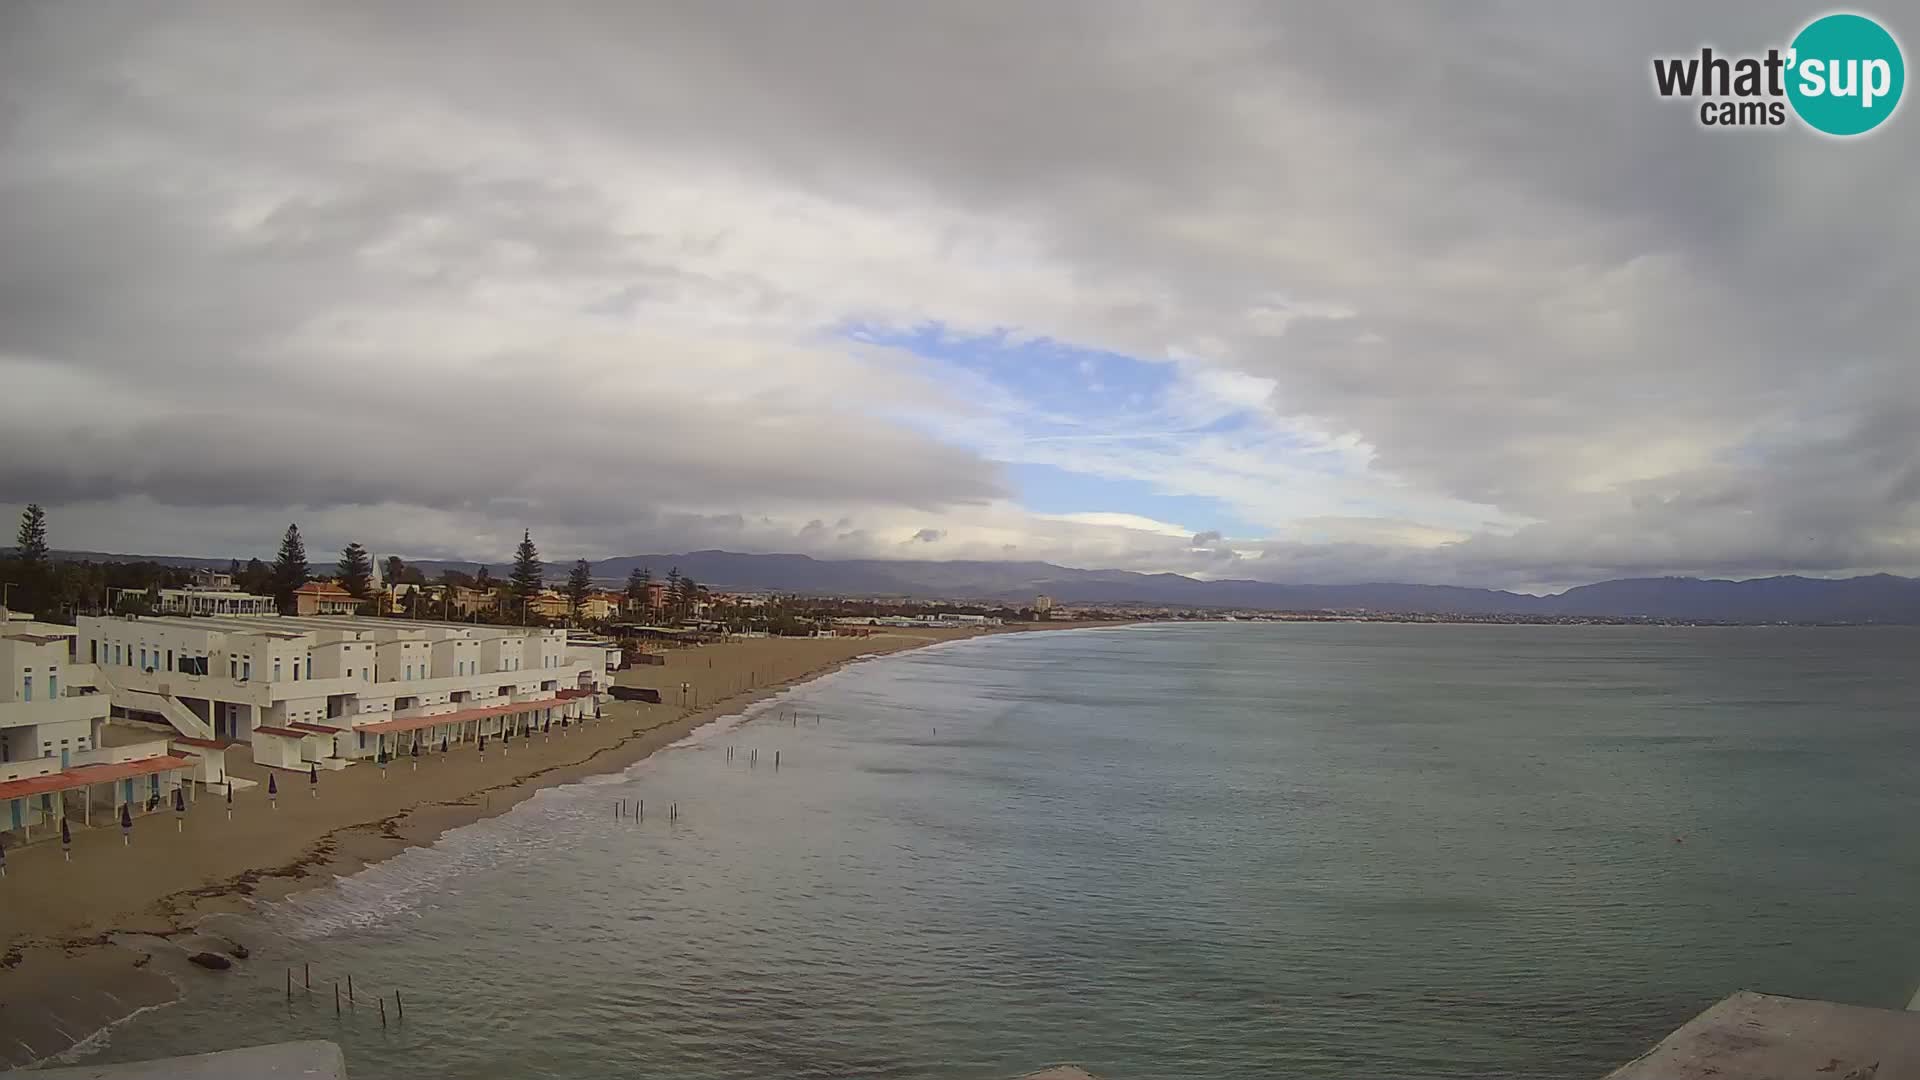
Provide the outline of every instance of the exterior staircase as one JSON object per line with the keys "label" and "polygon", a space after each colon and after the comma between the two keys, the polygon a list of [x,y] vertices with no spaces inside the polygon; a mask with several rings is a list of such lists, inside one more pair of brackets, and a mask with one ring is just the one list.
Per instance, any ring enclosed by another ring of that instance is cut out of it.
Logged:
{"label": "exterior staircase", "polygon": [[130,689],[115,685],[103,667],[98,674],[99,680],[110,695],[111,704],[125,709],[159,716],[181,735],[193,738],[212,739],[216,737],[210,724],[201,718],[171,694]]}

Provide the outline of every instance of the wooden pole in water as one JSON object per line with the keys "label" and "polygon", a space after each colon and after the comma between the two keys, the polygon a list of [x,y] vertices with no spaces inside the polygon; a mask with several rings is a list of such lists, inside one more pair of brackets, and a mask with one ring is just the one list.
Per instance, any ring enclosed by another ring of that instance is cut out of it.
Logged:
{"label": "wooden pole in water", "polygon": [[306,988],[310,993],[311,987],[311,977],[310,962],[303,962],[303,980]]}
{"label": "wooden pole in water", "polygon": [[644,799],[638,801],[637,806],[636,821],[644,819]]}
{"label": "wooden pole in water", "polygon": [[347,976],[348,1000],[349,1007],[354,1007],[354,1001],[353,980],[350,972]]}
{"label": "wooden pole in water", "polygon": [[396,1008],[399,1020],[404,1020],[404,1007],[400,991],[396,990],[395,994],[396,1002]]}
{"label": "wooden pole in water", "polygon": [[290,967],[286,969],[286,998],[289,1003],[291,1002],[291,971]]}
{"label": "wooden pole in water", "polygon": [[774,761],[774,767],[777,772],[780,765],[780,751],[776,750]]}
{"label": "wooden pole in water", "polygon": [[378,999],[379,1003],[379,1007],[381,1024],[384,1030],[387,1026],[387,1022],[386,1011],[384,1005],[384,996]]}
{"label": "wooden pole in water", "polygon": [[333,985],[334,1001],[337,1018],[341,1012],[339,990],[339,985],[336,979]]}

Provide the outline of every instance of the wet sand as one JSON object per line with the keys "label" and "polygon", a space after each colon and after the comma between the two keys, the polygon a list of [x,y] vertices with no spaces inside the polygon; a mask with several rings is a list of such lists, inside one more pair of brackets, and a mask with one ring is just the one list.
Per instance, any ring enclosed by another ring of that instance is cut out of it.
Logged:
{"label": "wet sand", "polygon": [[[658,688],[664,703],[609,702],[600,721],[503,747],[491,739],[483,759],[472,744],[380,769],[370,762],[322,774],[316,787],[300,774],[277,771],[279,795],[271,804],[266,793],[267,773],[238,746],[227,754],[231,774],[258,780],[260,787],[235,793],[230,820],[223,797],[203,791],[178,824],[170,810],[136,819],[129,847],[115,825],[75,831],[71,864],[54,842],[8,851],[8,878],[0,882],[0,1066],[19,1065],[63,1052],[112,1021],[177,997],[181,976],[202,973],[185,963],[194,951],[226,952],[228,943],[199,936],[192,927],[207,914],[247,910],[253,903],[321,885],[462,825],[505,811],[542,788],[626,767],[721,715],[867,654],[888,653],[995,631],[893,630],[867,638],[753,639],[667,652],[665,666],[639,666],[619,674],[617,684]],[[1015,629],[1066,629],[1074,624],[1056,623]],[[686,708],[680,704],[680,684],[689,683]]]}

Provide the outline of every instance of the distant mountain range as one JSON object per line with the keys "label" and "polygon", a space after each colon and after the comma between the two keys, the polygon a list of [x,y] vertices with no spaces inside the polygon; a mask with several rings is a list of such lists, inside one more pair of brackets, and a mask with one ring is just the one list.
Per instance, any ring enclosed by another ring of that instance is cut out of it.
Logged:
{"label": "distant mountain range", "polygon": [[[1406,584],[1294,585],[1248,580],[1201,580],[1180,575],[1075,569],[1042,562],[826,560],[791,554],[758,555],[713,550],[604,559],[594,564],[594,578],[611,585],[623,582],[633,568],[645,567],[661,578],[673,567],[703,584],[731,590],[842,596],[993,601],[1021,607],[1043,593],[1063,604],[1122,604],[1182,608],[1235,608],[1282,611],[1359,611],[1453,615],[1506,615],[1661,619],[1736,622],[1851,622],[1920,624],[1920,580],[1883,574],[1839,580],[1786,576],[1739,581],[1677,577],[1610,580],[1544,596],[1474,588]],[[225,568],[230,560],[63,552],[61,558],[158,562],[169,565]],[[480,564],[421,560],[411,564],[432,578],[448,568],[473,573]],[[549,564],[549,580],[564,578],[565,564]],[[507,565],[490,565],[492,575],[505,578]]]}

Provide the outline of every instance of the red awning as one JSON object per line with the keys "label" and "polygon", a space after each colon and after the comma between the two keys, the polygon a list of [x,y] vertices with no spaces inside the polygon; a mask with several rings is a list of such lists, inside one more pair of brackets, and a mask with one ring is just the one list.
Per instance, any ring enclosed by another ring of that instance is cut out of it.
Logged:
{"label": "red awning", "polygon": [[224,750],[236,744],[227,740],[205,739],[176,735],[168,736],[170,742],[207,749]]}
{"label": "red awning", "polygon": [[87,765],[44,776],[34,777],[0,783],[0,801],[74,789],[177,769],[191,765],[192,761],[184,756],[169,754],[123,762]]}
{"label": "red awning", "polygon": [[453,724],[540,709],[556,704],[558,697],[538,700],[462,710],[434,715],[403,718],[356,726],[350,731],[380,734],[397,734],[445,724]]}
{"label": "red awning", "polygon": [[590,689],[580,689],[570,688],[557,691],[557,698],[560,700],[571,700],[591,696],[592,692]]}
{"label": "red awning", "polygon": [[288,725],[291,729],[312,734],[331,735],[341,733],[347,729],[301,722],[295,722]]}
{"label": "red awning", "polygon": [[290,738],[305,738],[315,733],[264,725],[252,729],[256,733],[262,733],[275,736]]}

